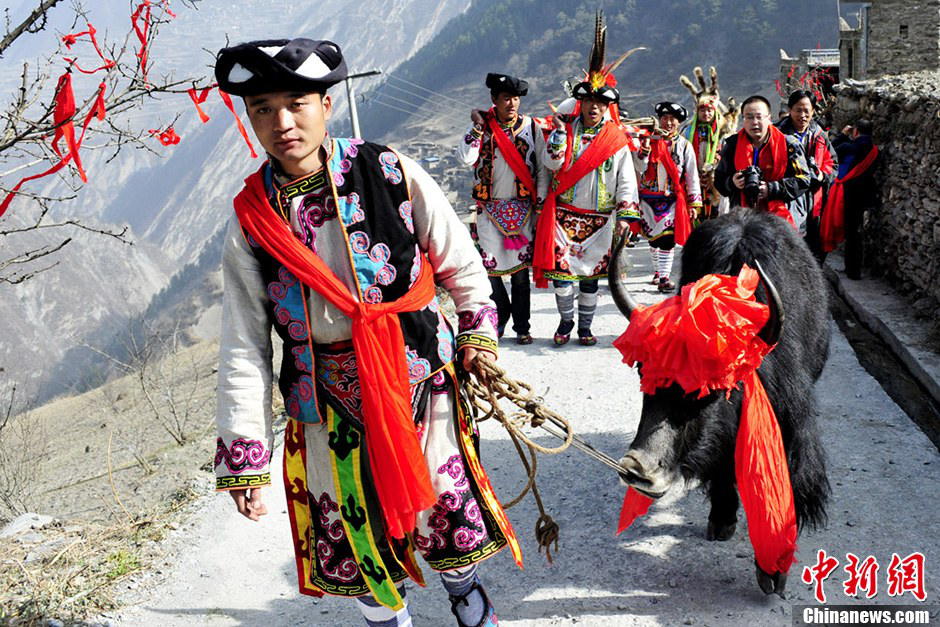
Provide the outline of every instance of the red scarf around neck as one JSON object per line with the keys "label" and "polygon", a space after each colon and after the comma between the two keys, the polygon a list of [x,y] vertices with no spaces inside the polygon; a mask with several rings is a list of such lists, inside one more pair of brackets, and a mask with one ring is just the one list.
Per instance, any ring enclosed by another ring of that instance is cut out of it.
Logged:
{"label": "red scarf around neck", "polygon": [[[785,177],[788,163],[788,156],[786,136],[772,124],[769,128],[769,138],[760,151],[758,163],[765,181],[776,181]],[[738,134],[734,158],[734,167],[736,171],[740,171],[754,164],[754,148],[746,132],[743,128]],[[781,200],[767,200],[767,211],[786,219],[792,226],[793,220],[785,202]],[[740,206],[748,207],[743,191],[740,191]]]}
{"label": "red scarf around neck", "polygon": [[[646,395],[677,383],[688,394],[698,393],[700,397],[717,390],[726,390],[728,395],[743,381],[744,395],[735,447],[735,475],[740,496],[747,518],[749,534],[757,563],[767,573],[786,573],[794,561],[797,533],[794,497],[780,427],[756,370],[771,349],[758,335],[769,318],[769,307],[756,301],[754,294],[760,280],[757,272],[745,265],[737,277],[711,274],[683,287],[680,293],[650,307],[639,307],[632,315],[626,331],[614,342],[627,364],[643,363],[641,389]],[[651,499],[629,487],[625,497],[618,528],[619,534],[649,507]]]}
{"label": "red scarf around neck", "polygon": [[[822,130],[821,130],[814,136],[813,157],[820,171],[824,175],[830,174],[835,170],[835,165]],[[824,189],[821,187],[813,193],[813,206],[812,215],[818,218],[821,214],[823,207],[823,201]]]}
{"label": "red scarf around neck", "polygon": [[687,192],[679,175],[678,167],[673,158],[666,138],[657,137],[651,141],[651,150],[649,162],[650,166],[655,168],[656,164],[661,163],[665,169],[670,180],[670,184],[676,197],[674,220],[674,237],[675,243],[681,246],[685,244],[692,229],[690,216],[688,210]]}
{"label": "red scarf around neck", "polygon": [[352,339],[358,362],[367,450],[388,534],[400,539],[415,528],[416,514],[434,505],[436,499],[427,466],[415,428],[410,401],[410,388],[403,335],[397,313],[420,310],[433,299],[435,292],[432,265],[422,256],[420,274],[409,292],[392,302],[373,304],[360,302],[323,261],[320,257],[301,243],[267,201],[261,169],[247,178],[243,189],[234,199],[234,207],[240,224],[267,252],[284,265],[305,285],[320,294],[352,320]]}
{"label": "red scarf around neck", "polygon": [[555,175],[555,185],[547,194],[536,228],[536,234],[533,264],[536,287],[547,287],[547,280],[543,273],[555,269],[555,230],[557,197],[572,187],[579,181],[602,164],[628,143],[628,138],[619,125],[608,120],[580,156],[572,164],[574,137],[574,129],[570,122],[566,124],[567,140],[565,161],[563,167]]}
{"label": "red scarf around neck", "polygon": [[519,152],[511,138],[512,130],[500,127],[494,108],[491,108],[485,115],[489,130],[499,150],[516,177],[529,192],[533,204],[537,199],[536,185],[531,173],[526,165],[522,156]]}
{"label": "red scarf around neck", "polygon": [[822,217],[820,225],[820,237],[823,250],[828,253],[834,250],[845,238],[844,213],[845,208],[844,195],[844,184],[864,174],[872,165],[879,155],[879,148],[873,144],[871,149],[865,158],[851,169],[845,176],[836,179],[830,189],[828,199]]}

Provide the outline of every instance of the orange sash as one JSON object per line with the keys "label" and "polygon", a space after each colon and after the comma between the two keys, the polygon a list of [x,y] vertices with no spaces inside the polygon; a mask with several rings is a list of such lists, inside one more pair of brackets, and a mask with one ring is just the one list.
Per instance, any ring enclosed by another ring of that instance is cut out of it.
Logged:
{"label": "orange sash", "polygon": [[532,175],[515,145],[510,139],[511,130],[507,131],[499,126],[494,109],[490,109],[486,114],[487,124],[497,146],[515,176],[528,190],[533,203],[537,201],[536,185]]}
{"label": "orange sash", "polygon": [[852,180],[867,172],[878,156],[879,148],[872,144],[872,148],[864,159],[853,167],[844,177],[836,179],[830,189],[829,195],[820,224],[820,237],[823,250],[828,253],[834,250],[845,238],[844,203],[844,186],[845,182]]}
{"label": "orange sash", "polygon": [[565,164],[561,170],[555,174],[555,185],[547,194],[536,228],[535,246],[533,260],[534,276],[536,287],[547,287],[547,281],[543,272],[555,269],[555,230],[557,197],[569,189],[589,173],[596,169],[619,150],[628,143],[628,138],[619,125],[609,120],[575,162],[571,163],[574,138],[572,124],[566,124],[567,140]]}
{"label": "orange sash", "polygon": [[[777,181],[785,177],[788,161],[788,156],[786,136],[772,124],[769,128],[769,139],[760,152],[758,164],[763,174],[764,179],[768,181]],[[754,163],[754,147],[751,143],[747,132],[743,129],[738,132],[734,158],[734,166],[736,171],[741,171]],[[779,199],[767,201],[768,211],[785,219],[793,226],[794,222],[785,202]],[[740,205],[748,207],[743,191],[740,195]]]}
{"label": "orange sash", "polygon": [[655,167],[655,163],[662,163],[670,180],[670,184],[676,196],[674,223],[674,237],[675,243],[681,246],[685,244],[692,229],[691,221],[688,211],[687,193],[680,178],[677,165],[674,161],[664,138],[654,138],[651,145],[650,165]]}

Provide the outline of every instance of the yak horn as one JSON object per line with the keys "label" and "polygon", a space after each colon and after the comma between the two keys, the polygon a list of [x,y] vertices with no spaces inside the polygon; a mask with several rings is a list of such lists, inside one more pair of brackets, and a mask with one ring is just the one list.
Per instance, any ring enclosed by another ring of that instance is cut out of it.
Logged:
{"label": "yak horn", "polygon": [[620,254],[626,242],[630,235],[628,230],[619,240],[614,248],[608,272],[608,281],[611,295],[617,307],[620,311],[628,320],[631,318],[633,311],[637,308],[637,304],[628,291],[623,285],[620,279]]}
{"label": "yak horn", "polygon": [[639,51],[644,51],[648,48],[640,46],[641,47],[636,47],[628,51],[622,55],[606,69],[606,73],[610,73],[614,71],[619,65],[633,54]]}
{"label": "yak horn", "polygon": [[785,318],[783,306],[780,296],[774,284],[766,274],[759,262],[755,258],[754,265],[763,284],[767,295],[768,305],[770,311],[770,315],[767,322],[764,327],[759,333],[759,337],[769,346],[775,345],[780,339]]}

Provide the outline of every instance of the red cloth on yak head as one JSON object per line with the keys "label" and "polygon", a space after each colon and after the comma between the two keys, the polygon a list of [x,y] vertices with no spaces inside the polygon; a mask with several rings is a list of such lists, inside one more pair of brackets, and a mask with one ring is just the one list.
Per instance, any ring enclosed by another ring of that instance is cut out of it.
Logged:
{"label": "red cloth on yak head", "polygon": [[[794,500],[781,433],[772,407],[756,371],[771,348],[758,335],[769,319],[769,306],[756,301],[755,292],[760,280],[757,272],[745,265],[737,277],[711,274],[683,287],[681,293],[650,307],[641,307],[634,311],[627,329],[614,343],[630,366],[642,362],[641,390],[647,395],[677,382],[687,394],[697,393],[700,398],[714,391],[725,390],[728,395],[740,382],[744,382],[744,396],[735,449],[735,472],[741,500],[747,516],[749,533],[758,565],[767,573],[786,573],[794,561],[797,533]],[[625,499],[621,520],[621,530],[645,510],[640,502],[645,498],[630,488]]]}

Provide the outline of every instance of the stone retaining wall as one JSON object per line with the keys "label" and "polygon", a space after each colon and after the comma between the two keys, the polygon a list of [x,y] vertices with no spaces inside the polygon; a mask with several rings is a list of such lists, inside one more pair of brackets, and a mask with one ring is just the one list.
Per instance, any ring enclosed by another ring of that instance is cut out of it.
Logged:
{"label": "stone retaining wall", "polygon": [[922,314],[935,316],[940,298],[940,198],[940,72],[923,72],[888,77],[864,82],[847,81],[835,88],[838,98],[834,112],[834,128],[841,128],[863,116],[873,121],[875,143],[881,148],[882,162],[877,175],[881,185],[880,201],[871,213],[866,230],[865,265],[876,275],[883,276],[914,300]]}

